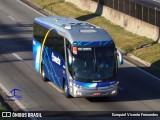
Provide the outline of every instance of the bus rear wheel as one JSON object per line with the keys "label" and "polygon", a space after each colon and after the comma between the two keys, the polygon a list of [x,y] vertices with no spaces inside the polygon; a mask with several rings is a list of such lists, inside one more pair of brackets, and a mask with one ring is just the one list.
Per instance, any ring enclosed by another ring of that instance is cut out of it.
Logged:
{"label": "bus rear wheel", "polygon": [[45,73],[43,67],[41,73],[43,81],[46,81],[44,82],[48,81],[46,77],[45,78]]}

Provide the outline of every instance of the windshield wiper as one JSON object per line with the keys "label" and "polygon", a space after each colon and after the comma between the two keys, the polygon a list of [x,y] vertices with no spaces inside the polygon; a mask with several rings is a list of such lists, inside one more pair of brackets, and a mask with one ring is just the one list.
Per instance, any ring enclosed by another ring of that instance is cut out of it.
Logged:
{"label": "windshield wiper", "polygon": [[93,48],[94,50],[94,69],[97,73],[98,69],[96,56],[95,48]]}

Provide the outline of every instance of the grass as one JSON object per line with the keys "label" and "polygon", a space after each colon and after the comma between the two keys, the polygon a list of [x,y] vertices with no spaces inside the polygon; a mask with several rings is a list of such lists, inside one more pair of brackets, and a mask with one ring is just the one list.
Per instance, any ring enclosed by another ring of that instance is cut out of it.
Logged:
{"label": "grass", "polygon": [[[7,109],[3,106],[4,105],[0,103],[0,112],[8,112]],[[10,117],[1,117],[0,120],[16,120],[16,118]]]}
{"label": "grass", "polygon": [[145,38],[146,37],[141,37],[125,30],[125,29],[117,25],[112,24],[109,20],[108,22],[104,17],[100,17],[93,19],[89,20],[90,23],[95,24],[103,28],[109,32],[109,33],[112,37],[116,44],[116,46],[117,46],[121,49],[127,52],[132,52],[135,48],[144,43],[149,43],[153,42],[153,40]]}
{"label": "grass", "polygon": [[0,102],[0,111],[6,111],[6,109]]}
{"label": "grass", "polygon": [[145,48],[144,48],[137,50],[133,51],[132,54],[144,60],[149,62],[150,63],[151,63],[160,68],[160,44],[155,44],[155,45]]}
{"label": "grass", "polygon": [[[142,37],[127,31],[123,28],[119,26],[114,24],[107,20],[103,17],[90,12],[79,9],[76,5],[66,2],[63,0],[31,0],[34,2],[40,5],[44,9],[46,9],[60,16],[63,16],[76,18],[80,20],[87,20],[91,23],[101,27],[108,31],[108,32],[112,37],[115,42],[116,46],[121,49],[127,52],[131,53],[136,56],[152,64],[154,64],[159,67],[160,67],[160,44],[155,44],[152,46],[136,50],[135,48],[139,47],[139,45],[147,43],[152,43],[153,41],[154,40],[144,37]],[[89,21],[89,18],[93,18],[94,19],[90,19]],[[94,18],[92,17],[96,17]]]}
{"label": "grass", "polygon": [[75,18],[85,15],[89,14],[91,12],[85,11],[83,11],[74,5],[70,3],[66,2],[63,1],[65,0],[31,0],[34,2],[38,4],[44,9],[44,8],[50,11],[55,13],[56,14],[60,16],[72,17]]}

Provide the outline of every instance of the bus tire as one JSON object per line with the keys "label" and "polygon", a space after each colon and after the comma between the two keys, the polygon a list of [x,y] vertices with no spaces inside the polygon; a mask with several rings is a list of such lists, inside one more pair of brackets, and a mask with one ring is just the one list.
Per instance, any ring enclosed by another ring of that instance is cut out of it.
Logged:
{"label": "bus tire", "polygon": [[46,82],[48,81],[46,77],[45,78],[45,73],[43,67],[42,68],[41,73],[43,81]]}
{"label": "bus tire", "polygon": [[68,94],[67,89],[68,91],[68,87],[65,80],[63,78],[63,87],[64,95],[68,98],[70,98],[70,94]]}

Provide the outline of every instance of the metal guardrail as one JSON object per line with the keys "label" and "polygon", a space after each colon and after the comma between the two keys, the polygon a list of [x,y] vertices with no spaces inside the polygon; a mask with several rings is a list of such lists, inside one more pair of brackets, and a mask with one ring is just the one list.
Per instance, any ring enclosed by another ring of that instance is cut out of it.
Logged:
{"label": "metal guardrail", "polygon": [[96,1],[96,2],[100,1],[99,2],[99,3],[114,9],[119,11],[136,18],[149,23],[156,26],[160,27],[160,10],[155,7],[154,7],[140,3],[137,3],[133,1],[129,0],[93,0],[91,1]]}

